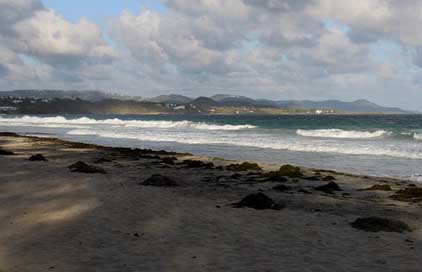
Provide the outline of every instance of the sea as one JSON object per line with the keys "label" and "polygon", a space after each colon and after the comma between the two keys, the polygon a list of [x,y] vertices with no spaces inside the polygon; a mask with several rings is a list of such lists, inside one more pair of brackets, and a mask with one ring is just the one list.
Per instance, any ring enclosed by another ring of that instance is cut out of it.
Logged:
{"label": "sea", "polygon": [[422,115],[286,115],[278,116],[232,115],[228,116],[212,115],[127,115],[123,116],[101,115],[0,115],[0,130],[44,137],[55,137],[67,140],[120,147],[163,149],[168,151],[187,152],[197,155],[278,164],[291,164],[321,169],[328,169],[349,173],[376,176],[400,178],[422,183]]}

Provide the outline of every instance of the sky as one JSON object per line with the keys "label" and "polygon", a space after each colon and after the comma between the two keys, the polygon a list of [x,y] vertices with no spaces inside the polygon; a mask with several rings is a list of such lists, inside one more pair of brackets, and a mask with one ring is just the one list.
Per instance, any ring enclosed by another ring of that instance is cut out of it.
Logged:
{"label": "sky", "polygon": [[0,90],[29,89],[100,90],[122,94],[149,97],[161,94],[177,93],[192,96],[204,96],[222,93],[272,99],[309,99],[314,100],[337,99],[349,101],[367,99],[380,104],[421,111],[422,105],[422,32],[418,30],[422,22],[422,1],[416,0],[159,0],[0,0]]}

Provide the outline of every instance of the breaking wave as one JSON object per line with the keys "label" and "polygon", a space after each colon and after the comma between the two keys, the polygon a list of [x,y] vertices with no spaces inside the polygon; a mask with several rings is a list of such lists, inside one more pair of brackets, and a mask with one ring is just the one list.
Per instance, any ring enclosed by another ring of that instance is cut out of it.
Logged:
{"label": "breaking wave", "polygon": [[[375,145],[362,145],[338,143],[318,143],[310,141],[292,141],[271,137],[263,137],[257,134],[243,135],[238,134],[236,137],[227,137],[227,135],[211,135],[203,133],[183,133],[179,134],[171,133],[164,133],[160,134],[152,132],[139,133],[131,132],[121,132],[85,129],[77,129],[68,132],[69,135],[87,135],[108,138],[127,139],[152,142],[172,142],[184,144],[225,145],[247,147],[304,152],[327,153],[332,153],[352,155],[359,155],[382,156],[413,159],[422,159],[422,150],[415,150],[407,149],[403,150],[395,147]],[[261,140],[256,141],[257,137]]]}
{"label": "breaking wave", "polygon": [[212,124],[203,122],[181,121],[162,121],[156,120],[152,121],[134,120],[124,120],[116,118],[100,120],[84,117],[76,119],[67,119],[61,116],[51,117],[42,117],[22,116],[24,117],[8,118],[4,118],[0,117],[0,125],[9,126],[34,126],[62,128],[83,128],[88,125],[95,125],[116,126],[140,128],[160,128],[165,129],[174,128],[206,130],[221,130],[230,131],[252,129],[257,127],[251,125],[231,125],[227,124],[223,125],[217,124]]}
{"label": "breaking wave", "polygon": [[422,140],[422,134],[420,133],[414,133],[413,136],[414,139],[417,140]]}
{"label": "breaking wave", "polygon": [[391,133],[383,130],[373,131],[375,132],[363,131],[356,131],[352,130],[348,131],[339,129],[328,129],[308,130],[304,130],[300,129],[295,132],[299,135],[306,137],[331,138],[335,138],[356,139],[366,139],[377,138],[390,135]]}

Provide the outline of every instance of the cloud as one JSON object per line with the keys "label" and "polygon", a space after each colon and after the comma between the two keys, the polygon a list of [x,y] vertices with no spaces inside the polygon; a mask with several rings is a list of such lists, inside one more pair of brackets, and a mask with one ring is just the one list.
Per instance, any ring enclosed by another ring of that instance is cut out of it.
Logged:
{"label": "cloud", "polygon": [[34,13],[30,18],[17,22],[14,27],[15,37],[15,48],[21,53],[36,57],[54,66],[74,66],[84,62],[107,62],[112,60],[115,56],[114,50],[103,41],[100,29],[94,24],[82,18],[78,23],[74,24],[68,22],[51,10],[42,10]]}
{"label": "cloud", "polygon": [[[145,9],[136,14],[126,11],[110,19],[107,28],[101,29],[87,18],[72,23],[56,12],[45,7],[38,0],[0,0],[0,78],[5,86],[31,85],[73,88],[108,89],[146,96],[164,92],[180,92],[194,96],[222,92],[272,98],[305,98],[316,99],[333,98],[346,99],[367,98],[393,105],[404,92],[409,95],[414,108],[422,102],[419,92],[422,64],[422,33],[418,29],[422,22],[419,12],[422,7],[422,2],[415,0],[232,0],[161,0],[167,8],[162,12]],[[392,50],[393,45],[400,50]]]}
{"label": "cloud", "polygon": [[73,78],[75,82],[80,81],[78,74],[83,66],[101,63],[111,63],[119,55],[104,41],[100,28],[93,23],[83,19],[76,23],[71,23],[52,10],[47,10],[39,0],[0,0],[0,57],[2,61],[1,76],[6,78],[7,85],[15,85],[11,80],[19,80],[25,85],[32,83],[39,84],[48,80],[68,82]]}

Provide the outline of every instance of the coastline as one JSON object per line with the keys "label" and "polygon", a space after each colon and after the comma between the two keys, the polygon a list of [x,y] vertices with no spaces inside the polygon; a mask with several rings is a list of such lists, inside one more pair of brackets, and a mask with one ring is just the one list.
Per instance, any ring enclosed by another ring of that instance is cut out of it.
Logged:
{"label": "coastline", "polygon": [[[126,271],[278,271],[298,271],[318,269],[334,271],[419,271],[420,253],[422,249],[422,201],[399,201],[391,197],[406,188],[418,188],[416,183],[388,178],[362,176],[300,167],[300,175],[269,180],[269,173],[278,171],[281,165],[261,164],[262,170],[241,171],[229,165],[240,165],[241,162],[162,151],[109,147],[71,142],[52,138],[41,138],[0,133],[0,148],[14,152],[12,156],[0,156],[0,202],[3,207],[0,212],[0,271],[92,271],[99,270]],[[367,216],[377,216],[404,221],[412,231],[401,233],[379,232],[373,233],[355,229],[350,225],[354,220]],[[255,192],[262,192],[286,207],[281,210],[236,209],[230,205]],[[140,184],[155,174],[167,176],[177,183],[176,187],[162,188]],[[72,173],[67,167],[79,160],[104,170],[105,174]],[[328,184],[329,180],[337,184],[341,191],[322,191],[315,189]],[[27,157],[42,153],[48,162],[30,162]],[[391,190],[365,190],[374,185],[389,185]]]}

